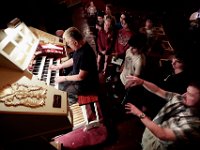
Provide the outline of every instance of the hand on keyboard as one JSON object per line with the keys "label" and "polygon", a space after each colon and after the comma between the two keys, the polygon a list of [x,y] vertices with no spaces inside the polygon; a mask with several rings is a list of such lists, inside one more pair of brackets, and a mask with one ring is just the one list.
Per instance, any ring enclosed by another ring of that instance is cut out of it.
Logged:
{"label": "hand on keyboard", "polygon": [[54,65],[50,65],[49,68],[51,70],[59,70],[60,69],[59,66]]}
{"label": "hand on keyboard", "polygon": [[67,81],[66,80],[66,76],[59,76],[55,78],[55,82],[58,83]]}

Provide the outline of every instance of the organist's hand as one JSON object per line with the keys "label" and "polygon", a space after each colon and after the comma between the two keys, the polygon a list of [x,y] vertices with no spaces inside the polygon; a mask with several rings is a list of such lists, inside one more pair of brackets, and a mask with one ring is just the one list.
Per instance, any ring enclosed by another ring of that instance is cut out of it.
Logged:
{"label": "organist's hand", "polygon": [[55,82],[58,83],[67,81],[66,80],[66,76],[59,76],[55,78]]}
{"label": "organist's hand", "polygon": [[57,65],[58,66],[54,65],[50,65],[49,68],[51,70],[59,70],[61,68]]}

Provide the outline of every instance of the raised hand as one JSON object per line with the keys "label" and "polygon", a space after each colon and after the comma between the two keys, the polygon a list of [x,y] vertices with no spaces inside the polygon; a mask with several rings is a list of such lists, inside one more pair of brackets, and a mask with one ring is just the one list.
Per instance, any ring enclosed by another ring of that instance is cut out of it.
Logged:
{"label": "raised hand", "polygon": [[130,103],[126,103],[128,104],[125,104],[125,109],[127,114],[131,114],[136,115],[140,114],[141,112],[136,106]]}
{"label": "raised hand", "polygon": [[125,85],[125,87],[126,89],[134,86],[141,85],[143,84],[144,80],[138,77],[130,75],[126,76],[127,81]]}

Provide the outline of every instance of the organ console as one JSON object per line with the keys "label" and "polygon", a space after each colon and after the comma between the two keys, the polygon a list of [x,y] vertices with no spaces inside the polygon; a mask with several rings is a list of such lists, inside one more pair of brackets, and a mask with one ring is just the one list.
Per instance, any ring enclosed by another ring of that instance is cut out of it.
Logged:
{"label": "organ console", "polygon": [[67,93],[58,89],[58,85],[54,81],[55,77],[62,73],[62,71],[52,71],[48,69],[49,65],[62,63],[61,58],[66,56],[64,45],[60,43],[59,38],[33,27],[27,27],[26,24],[17,19],[14,19],[8,24],[8,28],[0,30],[0,92],[0,134],[1,132],[0,141],[0,149],[16,147],[15,146],[19,144],[21,148],[21,143],[28,143],[23,141],[39,139],[51,140],[52,137],[68,132],[84,125],[84,118],[83,120],[81,109],[77,103],[71,106],[68,105],[67,97]]}

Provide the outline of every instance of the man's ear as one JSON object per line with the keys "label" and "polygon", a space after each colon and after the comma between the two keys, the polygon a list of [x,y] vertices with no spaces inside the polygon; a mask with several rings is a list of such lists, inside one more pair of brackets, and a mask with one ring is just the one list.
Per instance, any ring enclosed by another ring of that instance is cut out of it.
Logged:
{"label": "man's ear", "polygon": [[75,46],[78,46],[78,41],[75,40],[73,41]]}

